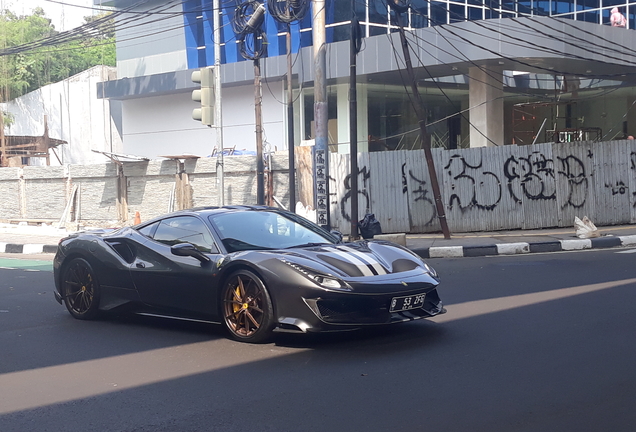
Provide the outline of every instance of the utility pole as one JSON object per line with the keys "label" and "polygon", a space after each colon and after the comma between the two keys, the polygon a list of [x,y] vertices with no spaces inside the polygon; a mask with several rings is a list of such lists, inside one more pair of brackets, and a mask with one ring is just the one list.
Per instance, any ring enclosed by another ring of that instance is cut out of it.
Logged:
{"label": "utility pole", "polygon": [[[266,37],[261,28],[264,19],[265,11],[265,6],[261,2],[254,0],[248,0],[238,5],[235,10],[233,26],[237,35],[237,39],[239,43],[239,49],[243,58],[253,60],[254,70],[254,80],[256,149],[257,153],[257,205],[264,205],[264,171],[262,125],[262,93],[260,63],[260,57],[266,53]],[[246,43],[246,38],[252,38],[253,44]]]}
{"label": "utility pole", "polygon": [[292,56],[291,23],[302,19],[307,12],[310,0],[269,0],[267,3],[271,15],[276,21],[287,24],[286,44],[287,52],[287,136],[289,163],[290,211],[295,212],[296,202],[296,193],[295,158],[294,135],[293,94]]}
{"label": "utility pole", "polygon": [[314,190],[318,224],[324,227],[330,228],[329,211],[329,160],[328,137],[328,110],[326,92],[326,10],[326,0],[312,0],[313,12],[313,29],[312,33],[313,39],[314,69],[314,116],[315,134],[314,157]]}
{"label": "utility pole", "polygon": [[[264,171],[263,150],[262,127],[262,89],[261,82],[260,61],[257,57],[254,61],[254,75],[255,97],[255,117],[257,164],[257,205],[264,205]],[[255,33],[254,37],[257,37]]]}
{"label": "utility pole", "polygon": [[219,206],[225,205],[224,194],[224,156],[222,120],[221,97],[221,70],[220,66],[221,62],[221,13],[219,0],[213,0],[214,30],[213,34],[214,40],[214,64],[215,68],[214,81],[215,96],[214,107],[214,126],[216,129],[216,147],[218,151],[216,171],[217,171],[218,189],[218,202]]}
{"label": "utility pole", "polygon": [[349,94],[349,110],[350,132],[350,186],[351,196],[350,201],[351,209],[350,211],[351,217],[350,240],[358,240],[358,173],[357,154],[358,152],[357,139],[357,56],[359,49],[357,39],[360,35],[358,31],[359,25],[355,12],[355,0],[351,0],[351,12],[350,51],[350,71]]}
{"label": "utility pole", "polygon": [[[426,129],[426,121],[427,113],[420,95],[414,73],[411,60],[409,46],[402,23],[401,13],[395,7],[394,10],[398,27],[408,75],[411,85],[412,92],[415,100],[412,104],[415,112],[417,116],[422,138],[422,143],[426,159],[437,212],[443,234],[445,239],[451,238],[445,214],[445,212],[431,150],[430,136]],[[399,0],[392,0],[396,2]]]}
{"label": "utility pole", "polygon": [[287,25],[286,45],[287,51],[287,125],[288,155],[289,159],[288,166],[289,173],[290,211],[295,212],[296,206],[296,195],[295,190],[296,186],[295,173],[295,158],[294,135],[294,123],[292,83],[292,58],[291,53],[292,49],[291,34],[291,25],[289,22]]}

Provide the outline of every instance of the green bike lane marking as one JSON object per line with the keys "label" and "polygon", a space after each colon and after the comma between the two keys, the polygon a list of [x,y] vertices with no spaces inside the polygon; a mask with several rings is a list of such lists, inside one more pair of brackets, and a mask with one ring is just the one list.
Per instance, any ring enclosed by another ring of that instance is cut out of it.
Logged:
{"label": "green bike lane marking", "polygon": [[9,269],[20,269],[24,270],[45,271],[53,271],[53,262],[44,260],[37,260],[5,258],[0,258],[0,268]]}

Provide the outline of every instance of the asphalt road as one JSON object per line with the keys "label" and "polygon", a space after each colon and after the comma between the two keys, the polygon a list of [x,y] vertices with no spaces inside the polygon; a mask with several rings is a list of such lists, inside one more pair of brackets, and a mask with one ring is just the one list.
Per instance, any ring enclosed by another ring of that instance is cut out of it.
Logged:
{"label": "asphalt road", "polygon": [[281,335],[274,344],[245,345],[227,340],[220,327],[206,324],[182,323],[146,317],[113,318],[95,322],[75,321],[53,298],[52,274],[40,263],[9,270],[16,262],[0,258],[0,431],[408,431],[636,431],[636,313],[636,255],[629,249],[521,255],[484,258],[434,259],[429,261],[443,277],[440,294],[448,306],[448,313],[437,318],[363,332],[309,336]]}

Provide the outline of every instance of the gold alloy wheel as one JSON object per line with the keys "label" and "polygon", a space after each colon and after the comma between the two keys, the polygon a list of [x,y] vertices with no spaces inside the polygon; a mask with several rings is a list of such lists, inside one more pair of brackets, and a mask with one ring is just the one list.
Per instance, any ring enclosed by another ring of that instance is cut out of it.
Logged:
{"label": "gold alloy wheel", "polygon": [[226,326],[233,338],[240,341],[254,343],[263,343],[271,337],[275,322],[273,316],[273,307],[269,292],[263,282],[258,275],[247,269],[240,269],[231,274],[223,288],[221,311]]}
{"label": "gold alloy wheel", "polygon": [[97,284],[94,277],[92,268],[88,262],[80,258],[71,261],[64,272],[63,283],[63,293],[66,306],[69,311],[74,317],[82,319],[89,319],[94,317],[97,312],[98,292]]}
{"label": "gold alloy wheel", "polygon": [[263,290],[253,278],[245,274],[238,274],[229,281],[224,300],[224,312],[225,320],[231,332],[240,337],[249,337],[253,335],[261,328],[265,316],[263,308],[264,295]]}

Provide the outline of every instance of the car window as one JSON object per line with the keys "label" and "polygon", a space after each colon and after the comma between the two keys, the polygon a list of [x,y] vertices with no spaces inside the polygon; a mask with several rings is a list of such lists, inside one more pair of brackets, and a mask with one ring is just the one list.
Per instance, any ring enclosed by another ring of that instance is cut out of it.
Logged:
{"label": "car window", "polygon": [[200,252],[209,252],[216,253],[218,252],[211,235],[208,229],[200,219],[190,216],[180,216],[160,221],[156,231],[153,236],[154,240],[170,246],[182,243],[192,243]]}
{"label": "car window", "polygon": [[237,211],[210,216],[210,220],[217,229],[224,245],[229,252],[244,250],[269,249],[282,249],[314,243],[334,243],[334,239],[328,237],[316,226],[307,221],[301,223],[283,213],[271,211]]}
{"label": "car window", "polygon": [[138,232],[139,232],[145,236],[153,238],[152,237],[152,236],[155,230],[159,223],[160,222],[157,222],[150,224],[138,230]]}

